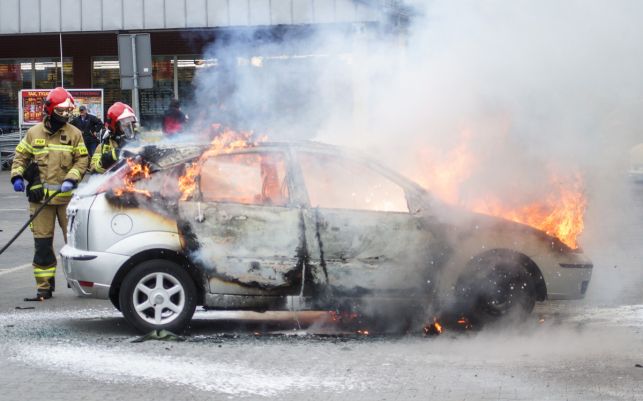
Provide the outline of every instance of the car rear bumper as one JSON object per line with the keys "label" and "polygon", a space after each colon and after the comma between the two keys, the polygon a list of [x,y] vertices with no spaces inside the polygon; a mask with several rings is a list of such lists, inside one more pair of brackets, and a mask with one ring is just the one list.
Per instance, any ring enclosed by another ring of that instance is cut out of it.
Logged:
{"label": "car rear bumper", "polygon": [[109,295],[110,286],[119,268],[128,260],[128,256],[111,253],[84,251],[65,245],[60,252],[64,274],[71,287],[77,295],[85,297],[108,299]]}

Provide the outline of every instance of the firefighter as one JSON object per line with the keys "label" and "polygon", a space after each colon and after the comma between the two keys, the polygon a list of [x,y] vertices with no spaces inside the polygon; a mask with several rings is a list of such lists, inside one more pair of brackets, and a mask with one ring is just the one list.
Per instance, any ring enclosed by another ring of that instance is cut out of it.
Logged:
{"label": "firefighter", "polygon": [[137,135],[136,126],[137,120],[133,110],[130,106],[121,102],[115,102],[108,110],[105,126],[107,127],[107,131],[92,157],[90,169],[91,173],[97,173],[101,174],[114,164],[119,158],[121,149],[129,142],[133,141]]}
{"label": "firefighter", "polygon": [[63,87],[57,87],[49,93],[44,104],[45,117],[42,122],[30,128],[23,139],[17,145],[11,171],[11,181],[16,192],[25,191],[25,181],[28,181],[27,194],[31,216],[42,205],[43,201],[49,201],[31,223],[35,246],[33,269],[37,288],[36,297],[24,300],[42,300],[51,298],[55,289],[56,257],[53,247],[53,241],[56,219],[61,227],[65,241],[67,224],[66,207],[72,197],[72,191],[82,179],[88,165],[88,153],[83,140],[81,131],[68,122],[74,107],[74,99]]}

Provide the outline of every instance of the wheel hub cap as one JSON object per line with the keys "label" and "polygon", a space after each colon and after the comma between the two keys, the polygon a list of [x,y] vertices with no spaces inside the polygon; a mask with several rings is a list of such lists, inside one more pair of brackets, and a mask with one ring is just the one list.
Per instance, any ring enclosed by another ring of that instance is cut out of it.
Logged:
{"label": "wheel hub cap", "polygon": [[156,294],[153,298],[154,301],[153,301],[155,305],[163,304],[165,300],[164,296],[160,294]]}

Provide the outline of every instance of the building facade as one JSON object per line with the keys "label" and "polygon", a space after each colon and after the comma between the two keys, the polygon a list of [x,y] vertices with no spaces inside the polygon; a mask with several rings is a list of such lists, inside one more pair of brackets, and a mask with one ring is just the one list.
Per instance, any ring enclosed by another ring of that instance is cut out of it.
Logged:
{"label": "building facade", "polygon": [[[315,54],[315,46],[304,39],[324,30],[353,34],[356,30],[379,30],[389,25],[396,8],[395,4],[381,0],[1,0],[0,8],[0,128],[10,130],[18,127],[18,90],[52,88],[62,84],[68,88],[100,88],[104,90],[106,108],[115,101],[131,102],[132,92],[120,89],[117,34],[147,32],[151,37],[154,88],[140,90],[140,120],[149,127],[158,126],[160,117],[172,98],[187,102],[193,98],[195,91],[194,77],[198,69],[233,64],[241,69],[258,65],[252,61],[276,51],[266,43],[298,42],[296,46],[288,46],[290,53]],[[239,38],[248,46],[232,60],[218,59],[212,44],[231,42]]]}

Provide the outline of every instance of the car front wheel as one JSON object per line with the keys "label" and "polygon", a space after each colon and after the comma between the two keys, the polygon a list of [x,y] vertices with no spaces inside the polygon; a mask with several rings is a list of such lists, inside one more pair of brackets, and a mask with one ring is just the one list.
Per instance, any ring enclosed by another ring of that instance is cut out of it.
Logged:
{"label": "car front wheel", "polygon": [[184,331],[192,317],[196,308],[197,290],[195,284],[186,270],[172,261],[156,259],[143,262],[132,269],[123,280],[119,296],[121,310],[126,320],[138,330],[145,333],[155,330],[163,329],[178,333]]}
{"label": "car front wheel", "polygon": [[514,261],[493,261],[485,260],[480,263],[465,277],[461,278],[457,286],[457,294],[461,304],[463,314],[467,316],[473,321],[483,324],[514,318],[519,321],[524,320],[532,311],[535,305],[536,293],[534,283],[530,274],[518,263]]}

